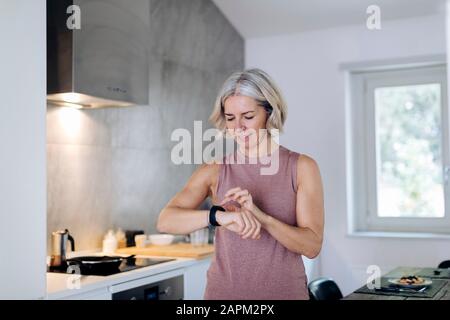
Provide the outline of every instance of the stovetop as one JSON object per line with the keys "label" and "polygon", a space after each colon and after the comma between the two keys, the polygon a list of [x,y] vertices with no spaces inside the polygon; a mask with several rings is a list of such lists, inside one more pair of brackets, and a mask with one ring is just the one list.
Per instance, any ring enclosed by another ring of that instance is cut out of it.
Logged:
{"label": "stovetop", "polygon": [[110,269],[112,268],[102,268],[94,270],[94,271],[88,268],[76,268],[76,266],[67,266],[56,268],[47,267],[47,272],[62,273],[67,273],[72,274],[77,273],[83,275],[110,276],[114,274],[121,273],[133,270],[158,264],[176,260],[171,258],[141,258],[131,257],[133,258],[124,259],[118,268]]}

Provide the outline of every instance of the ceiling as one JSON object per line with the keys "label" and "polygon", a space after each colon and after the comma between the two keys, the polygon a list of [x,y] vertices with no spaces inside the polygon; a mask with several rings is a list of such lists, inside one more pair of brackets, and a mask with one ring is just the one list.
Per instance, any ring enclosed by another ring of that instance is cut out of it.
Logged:
{"label": "ceiling", "polygon": [[299,32],[308,30],[321,29],[354,24],[365,24],[368,16],[366,10],[369,5],[376,4],[381,8],[381,21],[436,14],[444,11],[445,0],[212,0],[244,38],[251,38]]}

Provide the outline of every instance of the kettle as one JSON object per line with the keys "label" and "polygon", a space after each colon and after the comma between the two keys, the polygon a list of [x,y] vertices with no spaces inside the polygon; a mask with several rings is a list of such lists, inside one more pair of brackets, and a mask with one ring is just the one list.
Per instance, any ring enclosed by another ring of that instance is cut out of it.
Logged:
{"label": "kettle", "polygon": [[68,230],[67,229],[63,230],[52,232],[52,252],[50,262],[50,267],[55,268],[68,266],[67,265],[66,261],[67,245],[68,240],[71,244],[71,250],[74,251],[75,247],[74,238],[70,235]]}

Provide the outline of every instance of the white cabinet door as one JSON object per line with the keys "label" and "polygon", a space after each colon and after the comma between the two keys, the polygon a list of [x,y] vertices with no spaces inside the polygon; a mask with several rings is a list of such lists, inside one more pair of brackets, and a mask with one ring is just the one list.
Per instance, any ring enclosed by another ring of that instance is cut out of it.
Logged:
{"label": "white cabinet door", "polygon": [[99,289],[95,290],[94,290],[79,294],[69,296],[64,299],[65,300],[110,300],[112,299],[112,295],[110,291],[109,292],[108,287],[107,287]]}
{"label": "white cabinet door", "polygon": [[[46,167],[46,49],[46,0],[33,1],[16,0],[14,1],[0,1],[0,30],[1,38],[0,65],[1,111],[0,124],[0,251],[2,258],[0,265],[0,299],[43,299],[46,295],[45,261],[46,249],[46,223],[47,203],[46,188],[47,184]],[[26,39],[20,35],[27,35]]]}
{"label": "white cabinet door", "polygon": [[184,300],[202,300],[206,286],[207,275],[207,271],[209,267],[211,262],[211,258],[201,260],[197,263],[185,269],[184,280]]}

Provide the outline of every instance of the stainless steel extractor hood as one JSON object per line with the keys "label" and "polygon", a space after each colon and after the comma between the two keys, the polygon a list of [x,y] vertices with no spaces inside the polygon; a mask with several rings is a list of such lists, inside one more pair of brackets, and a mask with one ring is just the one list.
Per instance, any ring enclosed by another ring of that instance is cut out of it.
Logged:
{"label": "stainless steel extractor hood", "polygon": [[47,0],[47,100],[51,103],[61,105],[91,108],[106,107],[117,107],[133,105],[148,105],[148,67],[149,11],[143,12],[141,8],[145,0],[122,1],[108,0]]}

